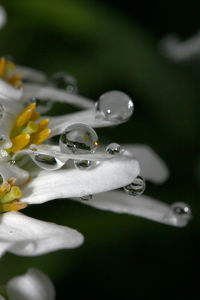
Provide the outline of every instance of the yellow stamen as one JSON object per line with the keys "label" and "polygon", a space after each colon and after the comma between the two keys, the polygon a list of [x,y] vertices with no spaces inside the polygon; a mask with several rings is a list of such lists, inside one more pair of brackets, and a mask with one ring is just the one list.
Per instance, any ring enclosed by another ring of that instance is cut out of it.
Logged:
{"label": "yellow stamen", "polygon": [[33,103],[31,104],[22,111],[22,112],[17,119],[15,126],[19,128],[24,126],[28,123],[31,118],[36,106],[36,103]]}
{"label": "yellow stamen", "polygon": [[12,85],[15,86],[19,87],[20,84],[20,88],[22,86],[21,81],[22,77],[22,73],[18,72],[18,73],[13,74],[11,77],[7,79],[7,82]]}
{"label": "yellow stamen", "polygon": [[32,115],[30,120],[33,121],[37,121],[40,117],[40,113],[36,111],[33,111]]}
{"label": "yellow stamen", "polygon": [[18,135],[12,139],[11,140],[13,144],[11,148],[6,150],[9,152],[8,153],[12,152],[15,153],[20,150],[24,148],[30,141],[30,135],[26,133],[23,133]]}
{"label": "yellow stamen", "polygon": [[16,67],[16,65],[12,62],[10,61],[6,62],[5,60],[5,67],[3,77],[5,79],[7,79],[10,74],[11,74],[15,71]]}
{"label": "yellow stamen", "polygon": [[49,119],[44,119],[40,121],[38,125],[39,125],[38,132],[39,132],[45,129],[45,127],[46,129],[49,123]]}
{"label": "yellow stamen", "polygon": [[18,186],[13,186],[9,192],[2,198],[1,198],[0,202],[1,204],[10,202],[14,200],[18,199],[22,197],[22,192]]}
{"label": "yellow stamen", "polygon": [[16,181],[16,178],[12,177],[10,179],[9,178],[7,182],[11,185],[11,187],[15,185]]}
{"label": "yellow stamen", "polygon": [[30,134],[34,133],[38,131],[39,125],[32,121],[29,121],[29,122],[25,128],[21,131],[21,133],[25,133]]}
{"label": "yellow stamen", "polygon": [[3,77],[5,68],[6,61],[4,57],[3,56],[0,60],[0,77]]}
{"label": "yellow stamen", "polygon": [[7,193],[10,191],[11,185],[7,182],[3,184],[0,186],[0,199],[2,199],[6,194]]}
{"label": "yellow stamen", "polygon": [[25,208],[26,206],[27,208],[27,203],[23,202],[19,202],[18,200],[14,200],[12,201],[7,203],[1,204],[0,205],[0,213],[11,211],[17,211]]}
{"label": "yellow stamen", "polygon": [[48,128],[45,128],[45,129],[34,134],[33,135],[31,138],[31,143],[38,145],[40,144],[48,138],[51,132],[52,131]]}

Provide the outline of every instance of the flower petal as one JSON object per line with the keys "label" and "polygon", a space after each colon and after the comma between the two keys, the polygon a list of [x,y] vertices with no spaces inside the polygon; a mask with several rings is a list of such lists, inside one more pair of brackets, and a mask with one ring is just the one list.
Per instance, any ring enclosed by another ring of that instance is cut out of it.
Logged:
{"label": "flower petal", "polygon": [[0,28],[1,28],[5,25],[7,18],[6,12],[4,8],[2,8],[4,7],[0,5]]}
{"label": "flower petal", "polygon": [[[190,218],[186,218],[183,216],[177,216],[171,212],[170,208],[171,206],[169,205],[154,199],[148,196],[143,195],[138,197],[131,196],[126,193],[122,191],[113,191],[94,195],[92,199],[87,201],[81,202],[87,205],[100,209],[104,210],[108,210],[117,213],[124,213],[137,216],[146,218],[151,220],[170,225],[180,227],[186,226]],[[76,200],[80,201],[79,199]]]}
{"label": "flower petal", "polygon": [[0,174],[2,177],[4,182],[11,178],[12,177],[16,178],[16,184],[19,185],[23,184],[27,181],[29,177],[29,173],[26,171],[22,169],[15,165],[11,165],[8,163],[0,163]]}
{"label": "flower petal", "polygon": [[66,127],[72,124],[77,123],[82,123],[86,124],[91,127],[96,128],[112,126],[120,124],[121,122],[118,123],[104,120],[98,119],[95,118],[95,112],[94,108],[92,108],[94,109],[81,111],[76,113],[68,114],[61,116],[55,117],[51,117],[47,116],[50,121],[51,136],[62,134]]}
{"label": "flower petal", "polygon": [[36,269],[32,268],[28,270],[28,272],[24,275],[15,277],[10,280],[7,285],[7,293],[10,300],[54,300],[55,298],[55,289],[52,282],[51,281],[44,273]]}
{"label": "flower petal", "polygon": [[18,65],[17,64],[15,71],[16,72],[21,72],[23,77],[21,78],[24,80],[26,80],[37,83],[45,83],[47,81],[47,77],[43,72],[33,69],[29,67]]}
{"label": "flower petal", "polygon": [[7,101],[19,101],[22,95],[23,89],[20,89],[16,88],[5,81],[1,79],[0,80],[0,98],[5,98],[9,100]]}
{"label": "flower petal", "polygon": [[1,257],[6,250],[10,252],[18,255],[27,256],[35,256],[40,255],[61,249],[65,249],[77,247],[81,245],[83,241],[83,237],[80,233],[73,229],[55,224],[34,219],[26,216],[18,212],[10,212],[0,215],[0,249],[4,248],[0,252]]}
{"label": "flower petal", "polygon": [[161,183],[167,179],[169,175],[169,171],[167,167],[163,161],[161,159],[149,146],[136,144],[135,145],[129,144],[125,144],[127,145],[123,145],[123,147],[134,155],[139,162],[141,167],[141,173],[145,178],[146,179],[158,184]]}
{"label": "flower petal", "polygon": [[0,300],[7,300],[5,298],[0,295]]}
{"label": "flower petal", "polygon": [[80,170],[73,168],[62,169],[52,172],[41,171],[37,178],[33,179],[29,184],[23,188],[23,196],[22,201],[33,204],[41,203],[58,198],[62,198],[79,197],[90,194],[94,194],[119,188],[131,183],[140,171],[139,164],[135,159],[124,154],[125,155],[119,155],[110,160],[105,161],[101,163],[94,168],[87,170]]}
{"label": "flower petal", "polygon": [[34,84],[25,84],[23,85],[24,89],[23,98],[25,99],[29,99],[33,97],[37,97],[40,99],[49,100],[54,102],[58,102],[69,103],[75,106],[83,108],[90,108],[94,106],[94,102],[92,100],[82,97],[81,96],[68,93],[59,89],[54,88],[50,87],[45,87],[40,85]]}

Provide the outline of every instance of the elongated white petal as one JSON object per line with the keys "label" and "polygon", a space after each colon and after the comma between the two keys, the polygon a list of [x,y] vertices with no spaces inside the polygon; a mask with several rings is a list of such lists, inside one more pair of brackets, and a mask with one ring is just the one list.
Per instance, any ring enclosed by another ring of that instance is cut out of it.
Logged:
{"label": "elongated white petal", "polygon": [[94,168],[89,170],[79,170],[74,168],[62,169],[52,172],[43,171],[34,179],[28,185],[23,187],[23,196],[22,201],[33,204],[41,203],[58,198],[62,198],[79,197],[90,194],[94,194],[119,188],[131,183],[138,174],[139,174],[140,170],[138,162],[134,159],[126,156],[119,155],[111,160],[105,161],[101,163]]}
{"label": "elongated white petal", "polygon": [[52,282],[51,281],[44,273],[39,270],[32,268],[28,270],[28,272],[24,275],[15,277],[10,280],[7,284],[7,293],[10,300],[54,300],[55,298],[55,289]]}
{"label": "elongated white petal", "polygon": [[0,98],[7,98],[7,101],[20,101],[20,100],[22,96],[23,89],[20,89],[16,88],[5,81],[1,79],[0,80]]}
{"label": "elongated white petal", "polygon": [[2,8],[4,7],[0,5],[0,28],[1,28],[5,25],[7,18],[6,12],[4,8]]}
{"label": "elongated white petal", "polygon": [[90,108],[94,106],[94,102],[92,100],[82,97],[78,95],[74,95],[58,89],[50,87],[44,87],[40,85],[32,84],[25,84],[23,85],[24,89],[23,97],[25,101],[25,99],[29,99],[32,97],[37,97],[40,99],[49,100],[55,102],[59,102],[68,103],[78,107],[85,108]]}
{"label": "elongated white petal", "polygon": [[95,118],[95,112],[94,108],[91,110],[86,110],[79,112],[65,115],[56,117],[48,117],[50,121],[51,135],[52,136],[58,135],[62,133],[65,129],[68,126],[75,123],[81,123],[89,125],[91,127],[96,128],[113,126],[119,124],[120,124],[120,122],[118,123],[104,120],[98,119]]}
{"label": "elongated white petal", "polygon": [[[18,212],[9,212],[0,215],[0,256],[7,250],[8,251],[15,254],[25,256],[35,256],[40,255],[61,249],[73,248],[77,247],[81,245],[83,241],[83,237],[80,233],[73,229],[55,224],[34,219],[26,216]],[[1,251],[2,247],[4,251]]]}
{"label": "elongated white petal", "polygon": [[127,145],[123,145],[123,147],[134,155],[139,162],[141,167],[141,173],[145,178],[146,179],[151,181],[155,183],[161,183],[167,179],[169,175],[169,171],[166,165],[165,164],[158,155],[154,152],[152,148],[146,145],[141,145],[137,144],[131,145],[133,144],[125,144]]}
{"label": "elongated white petal", "polygon": [[5,298],[0,295],[0,300],[7,300]]}
{"label": "elongated white petal", "polygon": [[27,181],[29,177],[29,173],[26,171],[22,169],[15,165],[11,165],[8,163],[0,163],[0,174],[2,177],[4,182],[8,180],[8,179],[12,177],[16,178],[16,184],[19,185],[23,184]]}
{"label": "elongated white petal", "polygon": [[37,83],[45,83],[47,80],[47,76],[42,72],[38,70],[33,69],[29,67],[18,65],[17,64],[15,71],[16,72],[21,72],[23,77],[21,78],[24,80],[26,80]]}
{"label": "elongated white petal", "polygon": [[131,196],[126,193],[122,191],[110,191],[112,192],[103,193],[95,195],[91,200],[81,202],[85,204],[99,209],[111,211],[117,213],[123,213],[127,214],[134,215],[145,218],[162,223],[174,226],[181,227],[186,226],[189,220],[186,216],[176,215],[170,210],[171,206],[169,205],[154,199],[148,196],[143,195],[138,197]]}

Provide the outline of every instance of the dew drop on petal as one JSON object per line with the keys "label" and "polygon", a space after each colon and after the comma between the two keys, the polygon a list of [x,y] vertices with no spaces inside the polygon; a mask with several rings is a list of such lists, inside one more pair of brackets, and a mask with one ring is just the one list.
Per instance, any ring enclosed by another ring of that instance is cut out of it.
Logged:
{"label": "dew drop on petal", "polygon": [[32,160],[41,168],[45,170],[53,171],[54,170],[60,169],[64,164],[61,160],[56,157],[47,155],[45,154],[40,154],[36,152],[32,152],[34,153],[31,156]]}
{"label": "dew drop on petal", "polygon": [[126,94],[120,91],[109,91],[111,92],[107,92],[100,96],[100,97],[96,104],[96,118],[98,118],[106,120],[113,122],[123,122],[129,119],[133,113],[134,109],[134,105],[133,102],[130,97]]}
{"label": "dew drop on petal", "polygon": [[57,88],[65,90],[69,93],[76,94],[78,91],[77,84],[77,80],[71,75],[67,73],[63,72],[59,72],[54,74],[53,74],[52,78],[51,76],[49,83],[51,83],[49,84]]}
{"label": "dew drop on petal", "polygon": [[83,170],[91,168],[93,164],[92,163],[91,161],[87,160],[74,160],[74,164],[77,169]]}
{"label": "dew drop on petal", "polygon": [[33,103],[36,103],[37,109],[37,111],[41,113],[42,114],[46,113],[50,110],[51,110],[53,106],[53,102],[48,99],[41,99],[37,97],[34,97],[30,98],[27,102],[27,106]]}
{"label": "dew drop on petal", "polygon": [[119,144],[115,143],[112,143],[108,145],[106,149],[106,153],[112,155],[117,154],[121,152],[121,146]]}
{"label": "dew drop on petal", "polygon": [[60,138],[59,142],[61,151],[65,153],[76,154],[82,154],[93,153],[96,149],[98,145],[98,137],[95,131],[90,127],[84,124],[79,123],[68,126],[64,131],[64,132],[60,137]]}
{"label": "dew drop on petal", "polygon": [[146,186],[144,178],[141,176],[137,176],[132,183],[124,187],[124,191],[130,195],[135,196],[140,196],[144,191]]}
{"label": "dew drop on petal", "polygon": [[187,224],[188,222],[192,217],[191,209],[190,208],[186,203],[180,202],[176,202],[171,205],[167,215],[164,216],[164,220],[174,225],[181,226],[183,226]]}
{"label": "dew drop on petal", "polygon": [[90,194],[91,195],[86,195],[81,197],[80,199],[84,201],[88,201],[92,199],[92,195]]}

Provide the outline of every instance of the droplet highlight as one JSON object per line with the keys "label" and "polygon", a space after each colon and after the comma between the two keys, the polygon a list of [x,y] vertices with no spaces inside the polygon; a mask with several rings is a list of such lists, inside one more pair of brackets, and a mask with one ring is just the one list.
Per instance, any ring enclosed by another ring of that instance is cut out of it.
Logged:
{"label": "droplet highlight", "polygon": [[112,143],[108,145],[106,149],[106,153],[112,155],[119,154],[121,151],[121,146],[119,144],[115,143]]}

